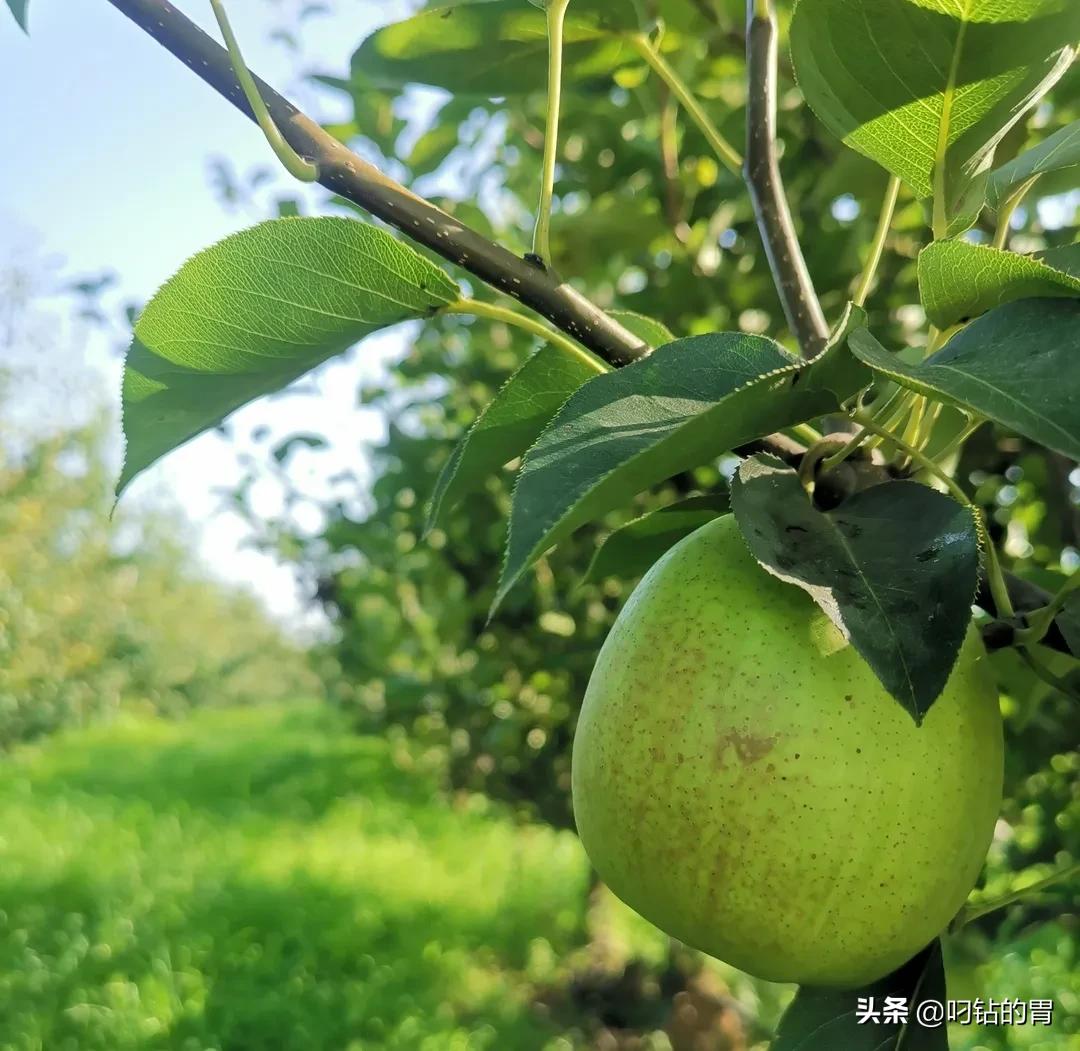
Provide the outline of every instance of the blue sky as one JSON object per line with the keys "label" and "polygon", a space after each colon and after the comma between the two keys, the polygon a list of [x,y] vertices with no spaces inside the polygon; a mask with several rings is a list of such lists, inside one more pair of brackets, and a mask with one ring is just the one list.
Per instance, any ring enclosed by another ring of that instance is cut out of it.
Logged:
{"label": "blue sky", "polygon": [[[191,253],[264,217],[256,207],[245,214],[223,209],[209,184],[210,157],[227,158],[238,173],[275,163],[256,128],[104,0],[31,0],[29,38],[0,7],[0,152],[0,261],[61,256],[66,276],[116,271],[124,298],[145,300]],[[237,477],[236,450],[215,436],[204,435],[137,480],[126,500],[180,505],[192,522],[192,539],[204,559],[221,575],[251,584],[277,613],[295,618],[301,605],[289,571],[242,547],[246,532],[237,519],[217,514],[214,489]],[[376,21],[389,21],[408,13],[406,1],[342,6],[348,14],[310,19],[304,31],[302,60],[269,37],[294,0],[230,0],[228,11],[250,67],[317,116],[337,119],[332,102],[295,78],[297,69],[314,67],[344,74],[351,47]],[[319,465],[298,456],[296,468],[311,491],[318,493],[322,478],[363,459],[362,442],[380,434],[382,424],[374,415],[354,411],[358,377],[372,372],[401,346],[399,333],[370,339],[348,359],[319,374],[320,397],[296,397],[242,411],[240,434],[265,421],[277,432],[320,430],[334,438],[335,451]],[[118,401],[119,367],[116,354],[101,336],[75,334],[59,350],[59,373],[76,373],[88,364],[102,375],[101,391],[114,406]],[[178,7],[217,36],[207,0],[180,0]],[[276,489],[268,483],[256,493],[260,506],[270,513],[276,508]],[[265,203],[292,181],[275,167],[275,183],[259,192]]]}

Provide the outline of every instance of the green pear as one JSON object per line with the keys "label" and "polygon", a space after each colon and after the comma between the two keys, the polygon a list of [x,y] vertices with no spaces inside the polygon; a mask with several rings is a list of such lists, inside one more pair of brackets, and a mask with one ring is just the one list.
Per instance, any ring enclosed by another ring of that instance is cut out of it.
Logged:
{"label": "green pear", "polygon": [[970,631],[946,686],[919,727],[804,592],[769,575],[753,560],[730,515],[707,525],[677,544],[651,569],[628,601],[601,650],[586,694],[573,746],[573,804],[579,835],[599,875],[622,900],[669,935],[762,979],[819,986],[856,987],[878,979],[908,960],[945,928],[966,899],[980,871],[1002,801],[1003,741],[997,693],[978,634]]}

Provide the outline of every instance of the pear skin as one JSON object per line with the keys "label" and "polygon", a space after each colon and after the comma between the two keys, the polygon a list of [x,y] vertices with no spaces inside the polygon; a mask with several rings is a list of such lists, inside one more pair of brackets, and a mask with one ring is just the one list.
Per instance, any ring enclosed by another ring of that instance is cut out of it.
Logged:
{"label": "pear skin", "polygon": [[946,686],[919,727],[804,591],[771,577],[752,559],[730,515],[693,532],[656,563],[631,596],[602,648],[585,697],[573,746],[573,804],[579,835],[597,872],[619,898],[668,934],[761,979],[830,987],[857,987],[878,979],[908,960],[946,927],[965,901],[980,871],[1002,802],[1003,734],[997,691],[975,629],[970,631]]}

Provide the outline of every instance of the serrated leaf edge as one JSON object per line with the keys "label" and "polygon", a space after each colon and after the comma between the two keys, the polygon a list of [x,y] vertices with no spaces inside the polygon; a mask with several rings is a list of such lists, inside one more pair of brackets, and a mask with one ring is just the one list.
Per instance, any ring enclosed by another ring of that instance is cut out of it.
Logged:
{"label": "serrated leaf edge", "polygon": [[[793,359],[789,364],[764,373],[729,391],[720,402],[714,403],[706,412],[712,412],[738,394],[786,376],[807,370],[834,350],[838,342],[846,336],[842,322],[837,335],[818,355],[811,359],[796,358],[778,342],[762,336],[754,337],[771,343],[783,353]],[[510,590],[536,562],[546,548],[539,551],[534,547],[522,568],[510,579],[505,578],[513,526],[513,517],[511,513],[500,566],[500,582],[488,616],[489,622]],[[513,491],[515,499],[520,484],[525,463],[546,433],[560,421],[571,399],[568,399],[522,458],[522,469],[518,474]],[[567,509],[562,518],[570,516],[587,497],[587,492]],[[593,489],[618,470],[618,465],[601,476],[594,482]],[[619,372],[624,372],[643,365],[648,358],[630,364]],[[851,312],[850,305],[844,320],[850,318]],[[746,333],[731,333],[735,335],[750,336]],[[599,376],[587,382],[594,382]]]}

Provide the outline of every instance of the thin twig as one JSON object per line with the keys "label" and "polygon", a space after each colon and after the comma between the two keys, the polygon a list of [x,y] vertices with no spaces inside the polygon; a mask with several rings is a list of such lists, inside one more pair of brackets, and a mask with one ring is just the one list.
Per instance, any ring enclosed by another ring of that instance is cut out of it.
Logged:
{"label": "thin twig", "polygon": [[826,345],[829,329],[806,265],[784,189],[777,156],[776,125],[777,101],[777,26],[770,0],[747,0],[747,71],[748,75],[747,146],[744,172],[775,283],[790,327],[805,356],[814,356]]}
{"label": "thin twig", "polygon": [[[621,365],[645,356],[649,347],[543,264],[515,256],[393,180],[338,142],[318,125],[257,77],[256,83],[274,123],[288,144],[301,156],[318,166],[320,185],[349,200],[501,292],[520,300],[611,364]],[[198,76],[252,120],[256,119],[232,68],[227,52],[166,0],[108,0],[111,4],[183,62]]]}
{"label": "thin twig", "polygon": [[688,115],[698,127],[722,163],[737,177],[742,171],[743,159],[718,129],[699,100],[657,48],[645,35],[639,34],[628,38],[631,45],[653,70],[671,89]]}

